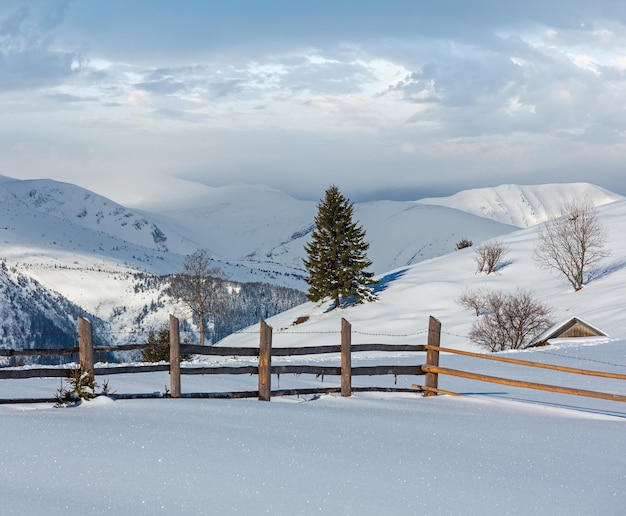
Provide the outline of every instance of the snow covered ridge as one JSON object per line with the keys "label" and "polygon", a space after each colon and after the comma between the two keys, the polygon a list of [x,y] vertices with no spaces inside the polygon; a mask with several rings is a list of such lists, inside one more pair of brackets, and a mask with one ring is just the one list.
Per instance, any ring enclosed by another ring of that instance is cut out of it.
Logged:
{"label": "snow covered ridge", "polygon": [[[164,300],[161,288],[137,288],[139,275],[161,275],[180,271],[184,257],[198,249],[208,249],[229,280],[263,282],[304,289],[302,259],[316,209],[316,202],[297,200],[281,192],[266,187],[239,185],[218,188],[198,187],[198,196],[185,208],[169,206],[152,213],[127,208],[74,185],[47,180],[22,181],[0,177],[0,261],[4,261],[15,285],[18,273],[49,292],[52,299],[59,298],[108,323],[112,332],[127,331],[141,313],[143,325],[160,325],[176,307]],[[475,275],[472,250],[455,251],[456,243],[464,238],[478,242],[493,238],[514,242],[521,237],[517,227],[462,211],[463,204],[447,201],[451,207],[417,202],[376,201],[355,205],[355,218],[362,224],[371,245],[368,255],[374,262],[372,271],[383,278],[382,301],[393,293],[407,305],[392,310],[412,328],[404,334],[423,330],[427,316],[446,317],[461,285],[495,281]],[[524,206],[528,213],[538,213],[549,205],[555,209],[558,201],[576,197],[589,198],[601,205],[601,214],[617,213],[621,197],[589,184],[497,187],[458,194],[468,206],[479,206],[484,196],[497,191],[502,209],[512,221],[521,195],[529,201]],[[510,271],[519,271],[518,283],[532,288],[537,277],[562,287],[559,279],[539,271],[530,260],[532,244],[522,251],[512,244],[511,263],[496,277],[508,277]],[[616,250],[621,243],[609,242],[614,252],[605,272],[595,271],[599,278],[614,277],[620,272]],[[444,329],[466,335],[467,323],[444,321]],[[577,312],[562,317],[577,315],[605,328],[605,324]],[[429,293],[427,285],[440,281],[441,287]],[[546,293],[550,299],[562,299],[558,291]],[[277,327],[289,327],[295,317]],[[621,230],[608,231],[613,239]],[[586,288],[576,300],[587,297]],[[433,267],[425,277],[419,272]],[[370,326],[380,319],[374,314]],[[372,304],[381,308],[389,302]],[[614,227],[619,228],[622,214]]]}
{"label": "snow covered ridge", "polygon": [[420,199],[419,203],[431,205],[445,206],[521,228],[529,227],[543,222],[559,214],[561,206],[574,198],[582,200],[588,200],[597,207],[625,198],[605,189],[586,183],[572,183],[570,184],[550,184],[530,186],[508,185],[502,185],[498,187],[466,190],[449,197]]}
{"label": "snow covered ridge", "polygon": [[20,202],[35,212],[40,212],[77,225],[92,231],[108,235],[161,251],[167,251],[167,236],[156,224],[145,217],[103,197],[73,185],[46,180],[26,180],[0,183],[0,188],[11,194]]}
{"label": "snow covered ridge", "polygon": [[[185,206],[161,207],[156,213],[130,209],[75,185],[48,180],[14,180],[5,177],[0,183],[1,215],[5,225],[3,232],[6,254],[13,254],[12,244],[19,244],[19,258],[41,254],[53,259],[55,250],[96,255],[106,261],[157,274],[171,273],[179,270],[183,257],[200,249],[208,250],[230,278],[239,281],[265,281],[304,289],[302,259],[316,208],[316,202],[298,200],[276,190],[262,186],[240,185],[212,188],[199,185],[197,196]],[[622,198],[596,186],[579,183],[574,184],[527,186],[507,185],[493,188],[461,192],[449,198],[428,199],[412,202],[379,201],[355,204],[355,217],[363,226],[370,246],[369,257],[373,262],[372,271],[377,274],[449,253],[463,237],[478,242],[536,223],[557,212],[563,202],[575,197],[591,199],[598,206]],[[22,254],[24,245],[31,250]]]}

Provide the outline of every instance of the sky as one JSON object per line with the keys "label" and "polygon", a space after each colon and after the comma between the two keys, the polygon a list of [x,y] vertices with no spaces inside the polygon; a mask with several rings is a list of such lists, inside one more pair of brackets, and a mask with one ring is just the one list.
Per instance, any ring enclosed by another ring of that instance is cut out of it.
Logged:
{"label": "sky", "polygon": [[334,183],[354,202],[379,199],[411,200],[430,196],[449,195],[468,188],[515,184],[586,181],[626,195],[622,164],[626,148],[626,3],[616,0],[438,1],[386,0],[292,2],[285,0],[252,1],[70,0],[3,0],[0,4],[0,174],[20,179],[47,178],[78,184],[124,204],[137,206],[194,191],[198,183],[214,187],[235,183],[265,184],[301,199],[319,200],[327,186]]}

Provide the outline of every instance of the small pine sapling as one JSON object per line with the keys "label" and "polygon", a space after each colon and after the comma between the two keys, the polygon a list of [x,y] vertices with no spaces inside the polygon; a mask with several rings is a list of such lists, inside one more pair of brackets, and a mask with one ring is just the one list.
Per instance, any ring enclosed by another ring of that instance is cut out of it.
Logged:
{"label": "small pine sapling", "polygon": [[75,369],[71,371],[67,384],[62,383],[55,396],[56,400],[55,407],[60,407],[75,406],[79,404],[84,400],[88,401],[96,397],[95,390],[97,386],[93,372],[84,371],[81,369]]}

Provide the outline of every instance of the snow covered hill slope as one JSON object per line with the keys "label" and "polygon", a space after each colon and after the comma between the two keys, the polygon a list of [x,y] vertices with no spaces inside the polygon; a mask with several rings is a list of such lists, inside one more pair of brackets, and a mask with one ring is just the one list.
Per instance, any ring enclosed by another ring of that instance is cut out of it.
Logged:
{"label": "snow covered hill slope", "polygon": [[[301,259],[313,225],[317,203],[295,199],[265,186],[238,185],[216,188],[199,186],[197,193],[184,207],[161,208],[155,213],[127,208],[77,186],[48,180],[20,181],[0,176],[0,260],[11,274],[7,279],[16,289],[18,275],[49,293],[49,299],[59,299],[104,321],[112,334],[132,331],[135,327],[158,324],[178,308],[164,295],[163,286],[150,281],[150,276],[179,272],[185,255],[200,249],[209,249],[217,264],[232,281],[255,281],[305,289]],[[441,286],[443,292],[455,285],[453,296],[466,279],[457,276],[459,271],[465,271],[474,279],[472,250],[454,252],[456,242],[464,238],[476,242],[515,234],[515,227],[455,208],[416,202],[377,201],[355,205],[355,216],[366,229],[374,273],[386,275],[381,288],[381,300],[396,288],[393,278],[414,275],[410,266],[423,262],[440,266],[435,258],[448,255],[441,263],[447,274]],[[501,206],[510,221],[519,222],[517,201],[522,194],[536,214],[547,205],[545,199],[562,200],[584,195],[600,205],[619,197],[589,185],[547,185],[543,187],[498,187]],[[432,292],[409,295],[406,302],[415,315],[421,307],[431,305]],[[468,206],[479,206],[488,191],[471,191],[463,196]],[[415,281],[420,284],[441,275],[434,269]],[[526,268],[518,279],[534,278],[539,272],[534,268]],[[58,320],[57,316],[50,314],[50,320]],[[39,321],[42,314],[32,313]],[[36,306],[26,302],[19,306]],[[539,190],[542,196],[530,194]]]}
{"label": "snow covered hill slope", "polygon": [[[233,263],[244,263],[261,269],[279,264],[297,274],[304,274],[302,260],[305,256],[304,247],[314,227],[313,222],[317,207],[312,203],[287,199],[284,204],[274,203],[268,200],[260,211],[255,212],[245,205],[235,204],[221,205],[219,211],[205,210],[192,210],[169,215],[175,217],[181,226],[197,227],[196,234],[204,237],[207,245],[211,244],[221,257]],[[479,241],[512,231],[513,227],[443,207],[421,205],[416,203],[385,201],[355,204],[355,217],[363,226],[366,231],[366,239],[370,244],[368,255],[373,262],[372,270],[379,273],[447,253],[455,249],[455,244],[464,237]]]}
{"label": "snow covered hill slope", "polygon": [[[185,256],[203,248],[211,253],[210,244],[200,233],[199,240],[194,240],[194,233],[165,218],[126,208],[112,201],[74,185],[47,180],[20,181],[0,176],[0,241],[3,245],[0,257],[12,264],[43,269],[58,268],[76,270],[97,270],[115,272],[138,272],[161,275],[180,271]],[[289,286],[301,283],[300,273],[295,276],[278,263],[271,266],[258,267],[255,263],[229,263],[213,253],[214,260],[229,278],[235,281],[263,281]],[[49,287],[57,289],[53,282]]]}
{"label": "snow covered hill slope", "polygon": [[588,200],[598,207],[624,198],[602,188],[586,183],[571,183],[569,184],[548,184],[531,186],[503,185],[491,188],[474,189],[463,191],[448,197],[420,199],[419,203],[431,205],[445,206],[521,228],[528,227],[541,223],[559,214],[561,206],[573,199]]}
{"label": "snow covered hill slope", "polygon": [[105,198],[73,185],[46,180],[21,181],[0,178],[0,237],[2,244],[2,257],[14,261],[40,262],[49,265],[56,263],[66,265],[80,260],[80,256],[88,256],[88,262],[109,263],[103,268],[119,268],[123,266],[160,273],[179,267],[182,259],[166,247],[167,237],[155,223]]}
{"label": "snow covered hill slope", "polygon": [[[348,319],[353,329],[353,343],[379,342],[400,343],[424,343],[430,315],[440,319],[443,328],[442,345],[455,348],[478,349],[466,338],[476,316],[470,311],[462,308],[456,301],[463,292],[469,289],[481,289],[512,292],[519,288],[531,289],[537,299],[552,306],[554,322],[564,321],[574,316],[579,317],[607,333],[610,339],[626,339],[626,322],[623,316],[626,305],[623,294],[626,290],[626,235],[623,230],[626,213],[626,199],[598,207],[599,219],[608,232],[607,247],[612,253],[599,266],[587,272],[587,285],[576,293],[562,275],[538,268],[532,257],[538,238],[539,226],[523,229],[498,237],[509,251],[495,273],[489,274],[476,274],[475,252],[469,248],[391,271],[381,277],[377,301],[332,311],[330,301],[319,304],[307,303],[267,320],[274,329],[274,342],[276,346],[319,345],[337,343],[342,318]],[[256,335],[241,334],[231,336],[221,342],[225,345],[255,345]],[[295,324],[296,320],[307,320],[300,324]]]}
{"label": "snow covered hill slope", "polygon": [[[477,242],[508,233],[517,228],[531,226],[557,214],[564,203],[576,198],[589,199],[596,207],[624,198],[591,184],[576,183],[527,186],[508,185],[465,191],[448,198],[435,198],[404,202],[384,200],[355,204],[355,218],[363,225],[370,247],[369,256],[373,263],[372,269],[376,274],[453,252],[457,242],[464,238]],[[287,273],[303,274],[304,245],[309,239],[316,210],[316,202],[297,200],[277,190],[261,185],[232,185],[214,188],[198,184],[198,195],[183,206],[161,207],[157,213],[153,212],[150,217],[175,224],[187,240],[194,240],[211,249],[223,260],[262,269],[284,268]]]}
{"label": "snow covered hill slope", "polygon": [[[0,348],[31,348],[35,347],[52,348],[73,347],[75,343],[76,318],[80,316],[87,317],[91,320],[96,338],[106,338],[106,326],[104,322],[62,296],[51,292],[31,277],[7,268],[6,263],[2,262],[0,266],[0,319],[1,323]],[[0,364],[5,364],[7,360],[1,359]]]}

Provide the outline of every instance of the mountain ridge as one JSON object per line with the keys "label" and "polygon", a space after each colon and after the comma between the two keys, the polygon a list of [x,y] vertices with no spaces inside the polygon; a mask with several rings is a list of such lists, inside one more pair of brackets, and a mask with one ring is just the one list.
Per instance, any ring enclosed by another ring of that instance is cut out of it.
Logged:
{"label": "mountain ridge", "polygon": [[[209,249],[214,262],[230,280],[237,282],[260,282],[305,290],[303,265],[304,245],[313,227],[316,203],[294,199],[277,190],[262,186],[238,185],[213,189],[212,203],[192,203],[189,209],[153,213],[128,208],[74,185],[48,180],[19,181],[0,177],[0,239],[2,246],[0,261],[10,270],[33,282],[56,298],[102,320],[112,338],[139,324],[144,328],[157,325],[171,312],[191,321],[191,316],[168,299],[162,286],[144,287],[143,275],[158,277],[180,271],[185,256],[199,249]],[[379,275],[454,252],[458,240],[469,239],[478,242],[509,234],[519,228],[454,208],[415,201],[371,201],[355,205],[355,216],[366,230],[375,274]],[[566,198],[587,190],[597,193],[596,186],[555,185],[543,190],[555,198]],[[504,208],[517,198],[499,193]],[[15,276],[3,279],[19,286]]]}
{"label": "mountain ridge", "polygon": [[[557,216],[562,205],[572,199],[588,200],[597,207],[619,200],[624,199],[624,197],[592,184],[580,182],[576,183],[531,185],[525,186],[509,184],[500,185],[495,187],[465,190],[448,197],[425,198],[416,202],[425,204],[451,207],[472,214],[521,228],[526,228],[544,222],[548,219]],[[515,198],[519,199],[515,206],[510,200]],[[510,202],[503,202],[506,198]]]}

